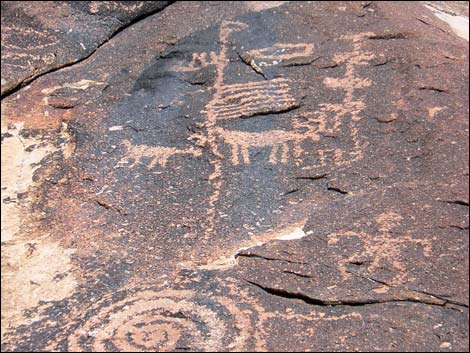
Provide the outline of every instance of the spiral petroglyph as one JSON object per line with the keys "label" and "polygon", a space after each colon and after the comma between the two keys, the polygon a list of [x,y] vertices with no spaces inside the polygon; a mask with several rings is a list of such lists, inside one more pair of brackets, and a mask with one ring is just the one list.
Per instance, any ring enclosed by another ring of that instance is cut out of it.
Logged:
{"label": "spiral petroglyph", "polygon": [[84,322],[68,338],[68,350],[77,351],[172,351],[180,349],[202,351],[237,350],[258,346],[256,341],[260,336],[255,334],[252,316],[259,315],[258,310],[246,303],[236,303],[225,296],[198,296],[194,291],[188,290],[162,289],[151,287],[120,291],[94,304],[80,320]]}

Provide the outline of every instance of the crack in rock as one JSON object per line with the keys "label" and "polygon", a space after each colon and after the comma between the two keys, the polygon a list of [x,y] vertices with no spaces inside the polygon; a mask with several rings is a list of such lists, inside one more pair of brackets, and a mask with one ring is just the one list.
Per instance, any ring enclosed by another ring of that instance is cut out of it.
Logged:
{"label": "crack in rock", "polygon": [[404,298],[395,298],[387,296],[379,299],[365,298],[356,297],[344,299],[323,299],[315,297],[299,289],[293,290],[271,287],[264,285],[245,279],[246,282],[261,289],[269,294],[283,298],[290,299],[298,299],[309,305],[324,306],[362,306],[379,304],[404,302],[413,303],[419,303],[436,306],[445,306],[449,301],[437,298],[430,295],[422,296],[413,295],[412,293],[405,293]]}

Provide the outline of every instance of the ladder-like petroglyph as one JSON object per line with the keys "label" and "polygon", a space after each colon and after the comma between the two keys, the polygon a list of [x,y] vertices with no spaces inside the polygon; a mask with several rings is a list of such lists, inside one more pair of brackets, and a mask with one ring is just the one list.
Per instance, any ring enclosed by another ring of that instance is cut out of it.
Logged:
{"label": "ladder-like petroglyph", "polygon": [[282,78],[272,80],[248,82],[240,84],[234,84],[224,85],[220,90],[220,98],[213,102],[212,108],[217,120],[227,120],[239,118],[245,118],[261,114],[268,114],[277,113],[290,110],[299,106],[298,100],[294,96],[290,94],[289,80]]}
{"label": "ladder-like petroglyph", "polygon": [[149,170],[158,165],[165,167],[170,157],[181,154],[188,154],[196,157],[201,156],[201,151],[197,150],[193,148],[183,149],[179,149],[171,147],[152,146],[142,145],[134,145],[128,140],[124,140],[123,143],[127,149],[127,154],[121,159],[120,164],[128,163],[129,159],[135,160],[127,166],[130,168],[134,167],[136,164],[141,162],[142,158],[147,158],[151,160],[151,161],[147,167]]}
{"label": "ladder-like petroglyph", "polygon": [[330,234],[328,236],[328,245],[335,246],[346,238],[348,242],[356,238],[362,245],[362,250],[354,253],[347,258],[341,258],[338,262],[338,268],[344,279],[348,279],[351,275],[346,268],[346,264],[357,263],[367,263],[367,270],[370,274],[379,269],[388,266],[395,271],[393,275],[387,283],[390,285],[397,285],[404,284],[407,280],[408,274],[403,262],[401,253],[402,249],[410,249],[406,244],[414,244],[421,247],[424,256],[428,257],[431,255],[432,245],[431,240],[414,238],[408,235],[393,234],[392,230],[400,225],[402,218],[400,215],[394,212],[387,212],[381,214],[375,218],[378,228],[378,234],[369,234],[364,232],[346,231]]}
{"label": "ladder-like petroglyph", "polygon": [[358,76],[356,71],[357,67],[367,65],[375,56],[370,52],[362,50],[363,42],[374,33],[367,32],[351,35],[341,36],[339,40],[344,40],[353,43],[352,51],[339,53],[334,56],[334,60],[337,65],[344,64],[345,68],[345,73],[343,77],[326,77],[323,81],[324,86],[331,89],[339,89],[344,91],[344,97],[342,103],[326,103],[320,104],[320,109],[316,113],[319,118],[329,121],[330,127],[328,132],[333,134],[340,132],[340,128],[346,123],[349,128],[349,133],[353,143],[352,150],[346,151],[338,148],[332,149],[322,149],[318,150],[319,164],[307,167],[307,169],[313,169],[327,165],[327,161],[332,160],[337,166],[348,165],[363,158],[364,149],[368,146],[367,141],[362,141],[358,133],[357,123],[362,119],[361,113],[365,106],[364,100],[357,96],[357,91],[372,86],[371,79]]}

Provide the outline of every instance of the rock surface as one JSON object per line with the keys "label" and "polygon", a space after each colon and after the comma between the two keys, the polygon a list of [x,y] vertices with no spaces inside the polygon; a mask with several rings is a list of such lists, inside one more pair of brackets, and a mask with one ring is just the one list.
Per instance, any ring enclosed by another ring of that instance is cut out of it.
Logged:
{"label": "rock surface", "polygon": [[1,64],[1,92],[2,96],[20,85],[29,81],[42,74],[71,64],[86,58],[111,37],[116,31],[145,16],[151,15],[168,5],[169,1],[36,1],[26,3],[22,1],[2,1],[1,6],[1,38]]}
{"label": "rock surface", "polygon": [[82,351],[148,350],[181,351],[401,350],[468,351],[469,204],[468,95],[468,44],[420,3],[382,2],[177,2],[121,31],[82,62],[42,76],[2,100],[2,173],[2,206],[9,214],[2,222],[2,351],[39,350]]}

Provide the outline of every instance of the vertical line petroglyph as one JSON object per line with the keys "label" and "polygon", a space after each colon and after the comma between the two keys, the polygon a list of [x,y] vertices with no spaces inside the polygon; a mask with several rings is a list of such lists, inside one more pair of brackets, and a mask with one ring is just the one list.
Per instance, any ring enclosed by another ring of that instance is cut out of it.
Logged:
{"label": "vertical line petroglyph", "polygon": [[207,130],[207,141],[214,158],[211,162],[214,168],[213,173],[209,176],[209,180],[212,185],[213,191],[209,199],[207,215],[207,227],[205,230],[205,239],[208,239],[214,231],[216,210],[215,207],[220,195],[220,190],[223,184],[222,175],[222,161],[224,157],[220,152],[218,147],[216,131],[217,111],[215,108],[220,102],[222,98],[224,75],[224,70],[228,62],[227,56],[228,42],[228,37],[232,32],[241,30],[247,27],[247,25],[239,22],[225,21],[221,23],[220,34],[220,53],[216,65],[216,79],[214,85],[214,95],[212,99],[206,106],[207,114],[206,126]]}

